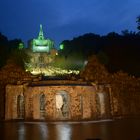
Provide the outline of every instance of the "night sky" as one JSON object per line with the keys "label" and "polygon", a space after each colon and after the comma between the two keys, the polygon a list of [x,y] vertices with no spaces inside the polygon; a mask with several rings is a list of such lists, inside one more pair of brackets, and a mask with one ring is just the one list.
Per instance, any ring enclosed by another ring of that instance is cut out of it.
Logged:
{"label": "night sky", "polygon": [[40,23],[43,25],[44,32],[46,37],[53,39],[57,45],[62,41],[66,39],[71,39],[76,36],[91,32],[103,35],[113,31],[120,33],[123,30],[128,29],[134,31],[136,30],[136,18],[140,13],[140,0],[0,0],[0,32],[8,37],[8,39],[20,38],[25,42],[29,39],[37,37]]}

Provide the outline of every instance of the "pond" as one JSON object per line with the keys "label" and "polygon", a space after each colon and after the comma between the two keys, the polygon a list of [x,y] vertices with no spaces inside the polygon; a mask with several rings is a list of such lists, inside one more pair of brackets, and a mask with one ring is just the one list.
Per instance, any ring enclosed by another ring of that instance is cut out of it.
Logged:
{"label": "pond", "polygon": [[124,119],[122,120],[114,120],[116,121],[110,120],[97,121],[89,122],[40,122],[1,122],[0,126],[0,130],[1,140],[140,140],[140,119]]}

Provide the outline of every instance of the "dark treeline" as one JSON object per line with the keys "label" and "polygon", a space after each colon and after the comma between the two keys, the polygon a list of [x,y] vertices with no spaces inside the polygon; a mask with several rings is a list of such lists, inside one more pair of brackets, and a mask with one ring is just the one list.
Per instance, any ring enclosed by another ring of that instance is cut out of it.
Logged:
{"label": "dark treeline", "polygon": [[6,65],[8,61],[8,64],[10,60],[11,61],[15,63],[16,64],[17,64],[23,68],[24,68],[24,61],[26,62],[28,58],[27,55],[26,53],[25,55],[25,50],[26,49],[22,48],[23,44],[21,40],[21,39],[8,40],[6,36],[5,36],[0,33],[0,68],[1,68],[5,65]]}
{"label": "dark treeline", "polygon": [[88,33],[81,36],[77,37],[72,40],[65,40],[60,43],[64,45],[64,49],[60,50],[60,57],[63,56],[67,59],[71,59],[71,55],[72,57],[75,53],[78,60],[79,59],[78,57],[82,58],[84,61],[89,59],[88,58],[92,55],[96,55],[98,59],[101,63],[105,65],[108,70],[108,71],[113,73],[121,70],[131,75],[140,76],[140,62],[139,64],[140,56],[140,17],[139,15],[136,19],[137,27],[138,32],[135,32],[127,30],[123,30],[121,35],[120,34],[113,32],[108,33],[107,35],[101,36],[97,34],[92,33]]}
{"label": "dark treeline", "polygon": [[113,32],[106,34],[108,35],[102,36],[91,33],[85,34],[76,38],[75,38],[72,40],[66,40],[61,43],[62,44],[64,45],[64,49],[60,51],[61,56],[62,55],[65,55],[66,58],[69,58],[73,53],[79,54],[83,56],[86,61],[90,55],[91,56],[93,54],[97,55],[97,56],[101,63],[105,64],[105,65],[108,69],[111,72],[115,72],[121,70],[126,72],[132,75],[140,76],[140,67],[139,63],[140,57],[140,33],[130,32],[126,30],[121,32],[123,33],[121,34],[120,34]]}
{"label": "dark treeline", "polygon": [[[140,76],[140,62],[139,64],[140,56],[140,16],[138,16],[136,21],[137,23],[137,27],[138,31],[137,33],[132,31],[125,30],[120,34],[114,32],[108,33],[109,34],[103,36],[92,33],[88,33],[81,36],[77,37],[72,40],[66,40],[61,43],[64,47],[64,49],[60,50],[56,60],[55,62],[56,66],[65,67],[69,69],[72,67],[75,69],[78,67],[78,69],[82,67],[82,63],[86,60],[92,55],[96,55],[100,62],[104,64],[110,73],[111,72],[116,72],[121,70],[131,75]],[[0,68],[6,64],[8,60],[12,60],[17,64],[23,67],[24,67],[24,62],[28,62],[29,58],[26,53],[25,48],[21,49],[19,45],[22,41],[19,39],[12,40],[8,40],[5,36],[0,33]],[[75,66],[73,66],[71,62],[71,61],[76,63],[79,65]]]}

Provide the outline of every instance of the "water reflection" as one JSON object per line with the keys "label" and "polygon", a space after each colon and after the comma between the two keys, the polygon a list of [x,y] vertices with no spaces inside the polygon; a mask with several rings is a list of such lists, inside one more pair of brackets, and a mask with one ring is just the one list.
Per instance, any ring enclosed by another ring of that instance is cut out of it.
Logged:
{"label": "water reflection", "polygon": [[71,126],[68,124],[58,124],[56,125],[57,135],[57,140],[71,140],[71,138],[72,132],[71,134],[72,130],[71,132]]}
{"label": "water reflection", "polygon": [[25,127],[23,122],[19,123],[18,127],[19,125],[18,132],[18,140],[25,140]]}
{"label": "water reflection", "polygon": [[87,123],[79,122],[75,123],[67,122],[56,123],[36,122],[8,122],[1,122],[0,125],[0,139],[3,140],[85,140],[89,139],[114,140],[136,140],[140,139],[140,119],[126,119],[124,120],[118,120],[106,122],[85,122]]}
{"label": "water reflection", "polygon": [[48,137],[48,128],[46,124],[47,123],[42,122],[38,125],[39,127],[39,129],[43,140],[47,139]]}

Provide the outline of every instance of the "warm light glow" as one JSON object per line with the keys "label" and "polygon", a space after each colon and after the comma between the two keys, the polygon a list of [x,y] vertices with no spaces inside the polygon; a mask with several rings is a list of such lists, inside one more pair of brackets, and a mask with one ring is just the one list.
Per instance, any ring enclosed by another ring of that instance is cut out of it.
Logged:
{"label": "warm light glow", "polygon": [[[43,69],[39,68],[41,69],[37,68],[32,68],[31,74],[32,72],[33,75],[44,74],[46,76],[52,76],[59,75],[72,74],[72,73],[75,74],[79,74],[80,71],[76,70],[68,70],[54,67],[50,66],[46,67],[48,68],[41,68]],[[26,69],[26,71],[31,71],[27,69]]]}
{"label": "warm light glow", "polygon": [[[29,71],[34,75],[42,74],[46,76],[66,75],[69,74],[79,74],[79,70],[70,70],[75,68],[72,67],[71,69],[64,69],[68,67],[64,67],[61,65],[65,65],[65,62],[64,62],[60,60],[59,64],[57,65],[55,65],[55,56],[59,55],[58,54],[57,50],[54,49],[54,41],[51,40],[47,38],[46,40],[43,33],[42,25],[40,25],[40,31],[38,37],[38,38],[32,40],[32,52],[29,53],[30,57],[30,62],[25,64],[26,71]],[[64,49],[64,44],[61,44],[60,47],[60,49]]]}
{"label": "warm light glow", "polygon": [[63,99],[62,95],[58,95],[60,94],[56,95],[56,107],[59,111],[62,107],[63,105]]}

